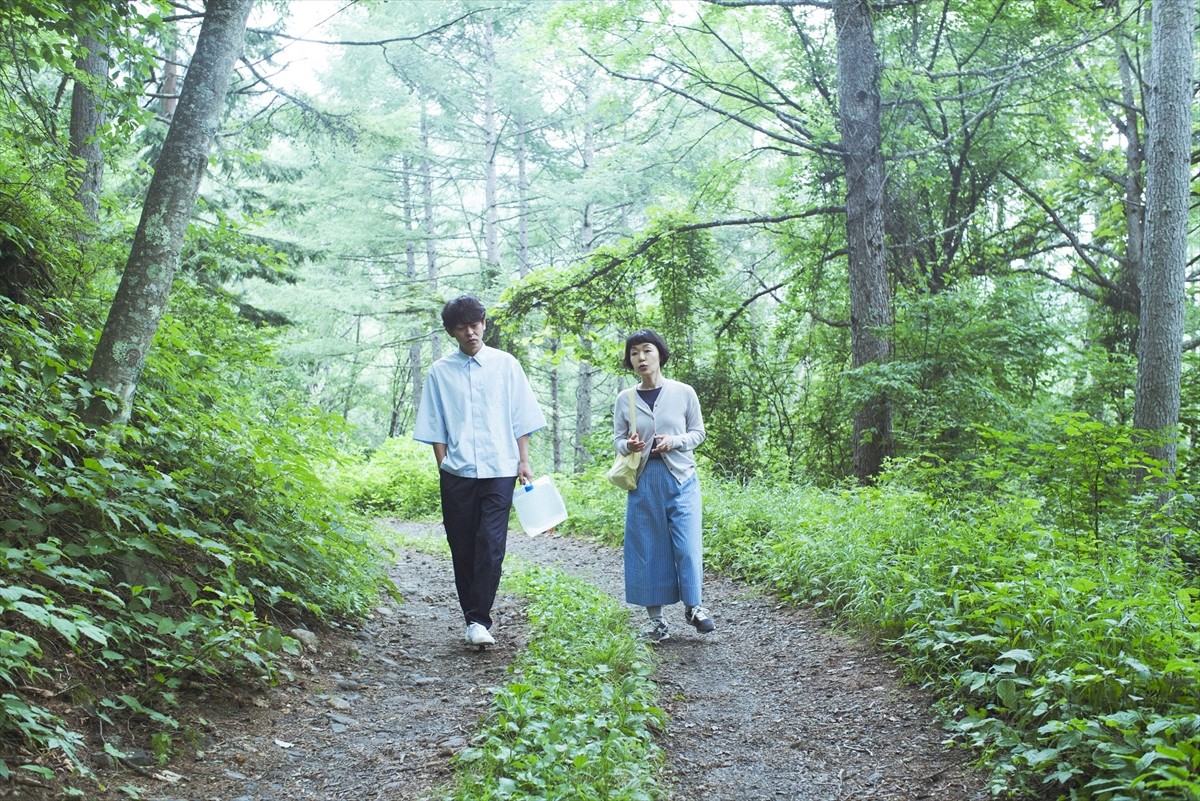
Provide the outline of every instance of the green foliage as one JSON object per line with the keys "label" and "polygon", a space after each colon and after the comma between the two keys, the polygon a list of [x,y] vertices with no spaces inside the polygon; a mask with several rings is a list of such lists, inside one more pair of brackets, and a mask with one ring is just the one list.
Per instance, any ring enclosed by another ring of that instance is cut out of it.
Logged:
{"label": "green foliage", "polygon": [[626,609],[589,584],[552,571],[524,567],[506,580],[508,587],[526,598],[532,637],[511,668],[517,677],[495,695],[490,716],[457,762],[457,783],[448,799],[533,799],[645,801],[667,797],[657,778],[662,756],[653,735],[662,729],[665,714],[655,706],[655,686],[651,683],[652,653],[632,636]]}
{"label": "green foliage", "polygon": [[[14,0],[0,6],[0,37],[6,44],[0,51],[0,214],[0,291],[12,299],[30,301],[46,296],[64,297],[79,291],[81,279],[93,274],[110,257],[104,244],[86,258],[79,250],[79,236],[92,231],[94,224],[85,217],[71,190],[78,165],[72,161],[67,139],[71,84],[77,79],[89,84],[108,120],[97,136],[106,153],[128,137],[131,125],[146,120],[147,114],[139,105],[144,80],[158,57],[144,39],[162,24],[155,9],[164,7],[162,3],[131,4],[88,0]],[[75,65],[83,37],[91,37],[109,54],[120,54],[122,64],[113,70],[127,80],[95,86]]]}
{"label": "green foliage", "polygon": [[355,465],[342,466],[338,478],[339,490],[356,509],[374,515],[388,514],[411,520],[437,519],[440,515],[440,489],[438,471],[430,446],[407,438],[392,438],[387,440],[365,461]]}
{"label": "green foliage", "polygon": [[215,286],[221,286],[235,279],[257,277],[271,284],[295,280],[287,254],[256,238],[251,232],[263,224],[265,214],[247,219],[238,219],[206,198],[199,198],[197,211],[213,221],[206,225],[192,224],[188,226],[183,250],[180,256],[180,268],[196,276],[197,281]]}
{"label": "green foliage", "polygon": [[671,345],[673,370],[682,380],[692,383],[708,366],[701,357],[701,348],[709,338],[697,330],[705,310],[709,305],[706,291],[717,272],[711,236],[704,230],[691,228],[696,221],[689,217],[664,215],[654,219],[653,223],[644,234],[648,247],[633,260],[638,272],[653,278],[658,300],[647,326],[657,329]]}
{"label": "green foliage", "polygon": [[282,386],[272,396],[247,394],[247,388],[270,387],[268,348],[229,309],[183,287],[155,343],[132,422],[116,439],[85,428],[74,415],[91,394],[72,355],[89,347],[79,328],[56,335],[28,308],[0,300],[0,340],[5,344],[0,372],[0,526],[6,542],[0,567],[3,654],[0,658],[0,680],[8,689],[0,698],[0,737],[18,739],[38,749],[58,749],[86,773],[76,753],[80,735],[41,701],[67,686],[93,699],[94,715],[111,724],[132,714],[160,728],[175,726],[170,712],[181,691],[235,681],[275,682],[285,650],[293,648],[272,621],[278,614],[315,620],[358,614],[372,602],[380,582],[375,552],[315,473],[313,464],[329,461],[335,440],[330,421],[289,400]]}
{"label": "green foliage", "polygon": [[704,230],[695,230],[692,218],[660,213],[634,238],[626,239],[613,246],[598,248],[570,268],[541,270],[509,288],[502,296],[496,322],[514,328],[531,320],[536,311],[544,315],[551,334],[568,338],[591,335],[597,330],[630,332],[639,327],[656,327],[671,341],[675,342],[684,361],[691,361],[692,325],[701,307],[699,291],[714,272],[710,241]]}
{"label": "green foliage", "polygon": [[928,452],[950,460],[963,457],[974,444],[973,426],[983,424],[1007,430],[1019,430],[1046,383],[1052,360],[1046,344],[1062,337],[1042,306],[1044,302],[1027,282],[1007,280],[985,286],[980,282],[965,282],[939,294],[899,293],[893,336],[895,355],[891,362],[859,371],[851,385],[857,397],[888,397],[893,413],[894,431],[901,455]]}
{"label": "green foliage", "polygon": [[0,183],[0,294],[12,299],[31,299],[57,292],[67,281],[69,272],[79,254],[70,233],[81,223],[71,212],[74,203],[65,187],[65,165],[51,166],[52,153],[45,152],[30,158],[31,154],[17,150],[13,143],[6,140],[4,130],[0,127],[0,175],[6,176]]}
{"label": "green foliage", "polygon": [[[1134,388],[1136,384],[1136,359],[1130,355],[1097,347],[1091,347],[1083,350],[1073,361],[1073,370],[1076,374],[1071,399],[1071,407],[1089,411],[1095,418],[1126,424],[1132,422]],[[1185,403],[1185,408],[1198,408],[1194,401],[1189,404]]]}
{"label": "green foliage", "polygon": [[89,87],[101,96],[110,120],[110,129],[102,133],[107,136],[118,135],[125,124],[146,118],[138,102],[144,79],[149,78],[156,55],[145,38],[162,27],[160,12],[170,7],[162,1],[140,4],[111,3],[101,0],[11,0],[0,9],[0,31],[8,45],[0,54],[0,81],[5,87],[6,113],[0,115],[0,126],[32,140],[40,133],[52,132],[58,127],[52,117],[61,108],[53,96],[61,76],[82,77],[74,59],[82,53],[81,39],[91,37],[109,54],[120,54],[126,83]]}
{"label": "green foliage", "polygon": [[[1027,474],[1040,496],[1044,498],[1051,523],[1070,532],[1086,532],[1098,538],[1107,532],[1116,536],[1121,516],[1128,510],[1140,516],[1143,507],[1130,503],[1137,473],[1163,479],[1162,465],[1147,457],[1127,426],[1108,425],[1079,412],[1054,416],[1050,421],[1050,436],[1043,441],[982,428],[981,437],[992,447],[991,460],[995,467],[1009,466],[1011,475]],[[1136,518],[1128,522],[1136,534]]]}
{"label": "green foliage", "polygon": [[[1050,793],[1051,797],[1173,799],[1194,794],[1200,631],[1199,592],[1186,585],[1179,566],[1151,530],[1134,533],[1115,495],[1106,500],[1103,530],[1123,526],[1123,536],[1095,538],[1091,525],[1065,528],[1044,524],[1060,517],[1011,474],[1012,462],[982,458],[977,465],[976,490],[960,470],[910,465],[877,488],[835,491],[708,480],[704,483],[706,561],[719,569],[766,585],[783,596],[824,610],[895,645],[911,675],[944,698],[940,706],[957,740],[976,749],[993,768],[995,788],[1020,796]],[[1080,498],[1092,497],[1088,486],[1078,486]],[[1048,455],[1039,458],[1054,473]]]}
{"label": "green foliage", "polygon": [[555,476],[555,483],[561,494],[569,516],[559,527],[561,532],[595,537],[600,541],[610,545],[620,545],[623,540],[626,493],[608,482],[605,476],[612,459],[606,463],[594,465],[584,472],[568,476],[563,475]]}

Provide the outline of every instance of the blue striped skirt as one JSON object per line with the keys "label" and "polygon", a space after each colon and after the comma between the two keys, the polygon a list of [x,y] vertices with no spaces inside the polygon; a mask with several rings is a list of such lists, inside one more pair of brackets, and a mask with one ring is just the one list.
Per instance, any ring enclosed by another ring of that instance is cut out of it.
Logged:
{"label": "blue striped skirt", "polygon": [[673,604],[682,600],[687,606],[699,606],[702,601],[702,507],[699,483],[695,473],[680,485],[661,459],[650,459],[639,479],[637,489],[628,493],[624,542],[625,588],[627,603],[644,606]]}

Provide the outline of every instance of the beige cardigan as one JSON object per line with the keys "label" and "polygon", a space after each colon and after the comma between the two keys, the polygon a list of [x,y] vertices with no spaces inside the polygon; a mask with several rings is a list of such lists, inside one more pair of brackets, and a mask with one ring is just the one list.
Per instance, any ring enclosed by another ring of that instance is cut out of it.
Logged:
{"label": "beige cardigan", "polygon": [[[650,409],[633,387],[618,393],[614,408],[614,446],[617,453],[623,455],[629,452],[626,442],[631,435],[628,394],[633,392],[637,430],[640,438],[649,443],[655,435],[669,435],[672,439],[673,447],[661,455],[664,462],[677,481],[682,483],[694,474],[696,465],[693,451],[705,440],[706,434],[698,398],[693,388],[688,384],[664,378],[654,411]],[[647,459],[643,458],[641,466],[644,470]]]}

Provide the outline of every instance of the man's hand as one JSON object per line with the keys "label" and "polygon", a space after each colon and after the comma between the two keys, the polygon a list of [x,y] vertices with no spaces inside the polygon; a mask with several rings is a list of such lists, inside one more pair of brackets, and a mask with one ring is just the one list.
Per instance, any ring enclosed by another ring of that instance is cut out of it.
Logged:
{"label": "man's hand", "polygon": [[535,477],[530,464],[529,449],[529,437],[526,435],[517,438],[517,442],[519,458],[518,473],[518,478],[522,484],[531,483]]}

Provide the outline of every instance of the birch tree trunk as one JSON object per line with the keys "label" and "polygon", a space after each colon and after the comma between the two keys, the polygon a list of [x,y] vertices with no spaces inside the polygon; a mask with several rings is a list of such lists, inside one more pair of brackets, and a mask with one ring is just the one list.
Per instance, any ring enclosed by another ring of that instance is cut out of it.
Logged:
{"label": "birch tree trunk", "polygon": [[160,88],[162,116],[169,125],[173,119],[178,104],[179,82],[179,57],[177,47],[178,34],[174,22],[163,32],[167,46],[164,56],[163,77]]}
{"label": "birch tree trunk", "polygon": [[[833,11],[837,35],[839,116],[846,178],[846,212],[853,368],[888,362],[891,354],[891,343],[880,332],[891,324],[890,291],[887,279],[884,233],[884,167],[882,155],[880,120],[879,60],[874,41],[868,0],[836,0]],[[860,482],[867,483],[877,476],[892,448],[891,416],[887,398],[877,396],[868,398],[854,414],[853,472]]]}
{"label": "birch tree trunk", "polygon": [[1137,379],[1133,427],[1149,434],[1149,454],[1165,462],[1170,473],[1174,473],[1176,462],[1176,433],[1180,412],[1183,319],[1186,270],[1192,116],[1193,16],[1192,0],[1155,0],[1152,10],[1152,34],[1147,109],[1146,206],[1143,270],[1139,280],[1140,302]]}
{"label": "birch tree trunk", "polygon": [[115,408],[94,399],[82,416],[92,425],[123,424],[130,418],[134,393],[145,364],[146,356],[168,302],[186,230],[207,164],[210,147],[217,132],[235,63],[243,47],[246,22],[254,0],[210,0],[175,114],[151,180],[128,261],[88,372],[88,379],[97,387],[110,391],[117,397]]}

